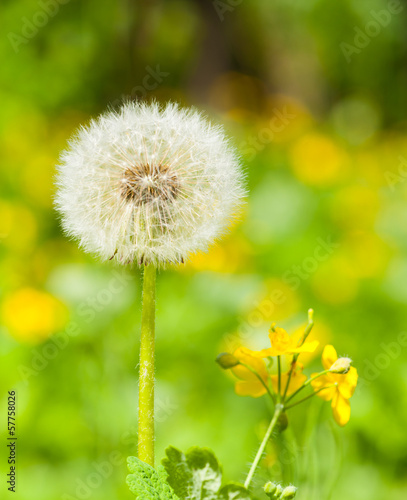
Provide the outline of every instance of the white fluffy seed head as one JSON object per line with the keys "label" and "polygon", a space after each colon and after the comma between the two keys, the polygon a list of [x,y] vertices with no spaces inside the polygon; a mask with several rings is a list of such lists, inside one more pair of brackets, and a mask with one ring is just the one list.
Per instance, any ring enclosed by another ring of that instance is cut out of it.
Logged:
{"label": "white fluffy seed head", "polygon": [[122,263],[151,263],[158,267],[185,261],[191,253],[207,250],[209,245],[224,232],[238,212],[244,198],[243,175],[237,154],[226,138],[221,128],[210,124],[200,113],[192,109],[182,109],[172,102],[161,108],[157,103],[149,104],[127,103],[117,112],[108,112],[79,130],[63,154],[58,168],[56,206],[62,218],[63,227],[68,234],[77,239],[85,250],[98,255],[104,260],[113,258]]}

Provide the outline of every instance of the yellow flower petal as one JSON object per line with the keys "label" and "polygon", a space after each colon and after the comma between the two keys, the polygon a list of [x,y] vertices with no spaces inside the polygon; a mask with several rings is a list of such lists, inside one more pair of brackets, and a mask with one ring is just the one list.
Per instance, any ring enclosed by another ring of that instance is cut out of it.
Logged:
{"label": "yellow flower petal", "polygon": [[[234,355],[239,361],[245,365],[249,366],[258,373],[261,378],[266,381],[268,377],[268,373],[265,364],[263,360],[256,357],[252,356],[252,351],[243,347],[241,347],[235,350]],[[244,366],[238,365],[231,369],[234,375],[242,380],[247,381],[259,382],[257,376],[247,368]]]}
{"label": "yellow flower petal", "polygon": [[235,387],[235,391],[237,395],[244,396],[249,396],[257,398],[263,395],[267,392],[265,388],[261,383],[262,382],[258,381],[240,381],[236,382]]}
{"label": "yellow flower petal", "polygon": [[338,358],[337,353],[335,349],[332,345],[326,345],[322,354],[322,363],[323,365],[325,370],[329,370],[332,365]]}
{"label": "yellow flower petal", "polygon": [[288,352],[293,353],[299,353],[304,352],[311,353],[315,351],[319,344],[319,342],[315,340],[316,341],[305,342],[302,346],[298,347],[295,348]]}
{"label": "yellow flower petal", "polygon": [[[321,392],[318,392],[317,396],[326,401],[333,399],[338,389],[334,386],[332,386],[332,378],[328,375],[324,375],[317,378],[311,382],[311,384],[315,392],[321,390]],[[310,376],[313,377],[317,375],[317,373],[314,373]]]}
{"label": "yellow flower petal", "polygon": [[333,415],[338,425],[343,426],[347,424],[350,418],[351,410],[349,400],[341,396],[341,394],[337,391],[332,401],[332,405]]}
{"label": "yellow flower petal", "polygon": [[[300,364],[294,371],[291,377],[290,384],[287,393],[288,396],[300,388],[305,382],[307,378],[302,372],[303,367]],[[282,374],[281,379],[281,388],[283,394],[288,380],[288,375],[289,371]],[[278,375],[274,375],[270,377],[271,379],[273,388],[276,393],[278,392]]]}
{"label": "yellow flower petal", "polygon": [[253,352],[253,356],[260,357],[277,356],[281,355],[305,352],[309,353],[315,351],[319,343],[318,341],[306,342],[298,348],[296,343],[283,328],[276,327],[274,331],[270,331],[269,337],[271,344],[271,348]]}
{"label": "yellow flower petal", "polygon": [[275,331],[270,331],[269,337],[271,344],[272,351],[274,352],[274,356],[280,355],[289,352],[293,347],[293,342],[287,332],[283,328],[277,327],[273,330]]}
{"label": "yellow flower petal", "polygon": [[263,349],[259,351],[251,351],[251,355],[257,358],[263,358],[273,356],[275,356],[274,351],[272,348],[266,348],[268,349]]}
{"label": "yellow flower petal", "polygon": [[341,377],[340,381],[338,385],[338,389],[340,393],[343,397],[347,399],[351,398],[354,392],[357,385],[358,378],[358,374],[356,368],[351,367],[348,373],[344,375],[338,375]]}
{"label": "yellow flower petal", "polygon": [[251,355],[258,358],[273,357],[287,354],[302,353],[302,352],[311,353],[315,351],[319,344],[318,341],[305,342],[302,346],[298,347],[296,342],[288,334],[283,328],[277,327],[269,332],[269,337],[271,344],[271,348],[265,349],[258,351],[250,351]]}

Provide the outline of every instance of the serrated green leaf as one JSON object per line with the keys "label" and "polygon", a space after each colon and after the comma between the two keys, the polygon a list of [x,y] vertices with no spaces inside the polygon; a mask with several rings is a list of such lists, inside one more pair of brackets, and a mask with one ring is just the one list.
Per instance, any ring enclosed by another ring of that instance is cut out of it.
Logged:
{"label": "serrated green leaf", "polygon": [[222,478],[222,473],[221,468],[213,452],[209,449],[196,447],[192,448],[185,454],[173,447],[169,447],[166,451],[166,458],[163,459],[162,463],[168,474],[168,482],[171,486],[176,494],[182,499],[195,500],[217,500]]}
{"label": "serrated green leaf", "polygon": [[252,498],[248,490],[242,486],[234,483],[230,483],[221,488],[219,492],[219,497],[218,495],[219,500],[251,500]]}
{"label": "serrated green leaf", "polygon": [[189,492],[193,483],[192,472],[187,463],[185,455],[179,450],[171,446],[166,449],[166,457],[162,460],[162,464],[166,471],[168,476],[167,480],[177,495],[182,499],[188,498]]}
{"label": "serrated green leaf", "polygon": [[155,469],[162,480],[162,481],[167,483],[168,485],[168,474],[163,465],[158,465]]}
{"label": "serrated green leaf", "polygon": [[179,500],[179,498],[172,489],[166,480],[165,476],[166,474],[165,469],[161,468],[157,471],[149,465],[141,461],[135,457],[128,457],[128,468],[131,473],[127,477],[126,481],[131,492],[135,495],[138,500]]}
{"label": "serrated green leaf", "polygon": [[199,500],[204,499],[211,500],[217,498],[217,493],[221,487],[222,475],[222,471],[217,459],[211,450],[204,448],[193,447],[187,452],[186,457],[188,465],[192,471],[194,480],[193,497]]}

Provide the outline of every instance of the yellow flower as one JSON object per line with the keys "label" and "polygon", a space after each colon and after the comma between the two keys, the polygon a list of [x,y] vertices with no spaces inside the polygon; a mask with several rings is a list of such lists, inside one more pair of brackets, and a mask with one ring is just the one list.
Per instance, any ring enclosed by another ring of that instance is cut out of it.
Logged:
{"label": "yellow flower", "polygon": [[264,361],[252,356],[250,350],[244,347],[240,347],[234,351],[234,355],[241,363],[248,366],[257,372],[259,377],[249,369],[242,365],[238,365],[232,368],[232,371],[235,376],[240,379],[235,386],[235,393],[241,396],[246,396],[259,397],[265,394],[267,391],[265,387],[259,379],[260,377],[267,386],[268,374],[265,363]]}
{"label": "yellow flower", "polygon": [[[307,379],[306,375],[302,374],[303,365],[299,363],[296,363],[295,367],[290,380],[290,384],[287,392],[287,396],[293,393],[299,389],[303,385]],[[281,374],[281,390],[284,395],[285,388],[287,384],[288,379],[289,371]],[[275,392],[278,393],[278,375],[272,375],[271,377],[272,385]]]}
{"label": "yellow flower", "polygon": [[269,337],[271,344],[271,348],[251,352],[252,356],[263,358],[265,357],[299,353],[304,352],[314,352],[320,342],[316,341],[304,342],[300,347],[288,334],[283,328],[277,327],[270,330]]}
{"label": "yellow flower", "polygon": [[[349,371],[345,374],[328,373],[315,379],[311,384],[315,391],[321,390],[317,395],[322,399],[326,401],[331,401],[333,415],[336,421],[340,426],[344,426],[349,421],[351,410],[349,400],[353,394],[357,384],[358,376],[356,368],[350,367]],[[332,345],[327,345],[324,349],[322,356],[322,364],[327,371],[333,366],[338,359],[336,351]],[[318,374],[312,374],[312,378]]]}
{"label": "yellow flower", "polygon": [[[290,152],[292,166],[295,174],[299,180],[307,184],[321,187],[334,185],[345,177],[349,170],[349,157],[345,150],[342,149],[340,145],[325,135],[313,132],[303,136],[295,143]],[[320,158],[323,158],[324,164],[323,168],[320,167]]]}
{"label": "yellow flower", "polygon": [[67,311],[65,306],[56,298],[48,293],[31,288],[22,288],[6,296],[1,308],[1,314],[3,322],[11,335],[18,341],[36,344],[44,341],[51,335],[63,327],[67,319]]}

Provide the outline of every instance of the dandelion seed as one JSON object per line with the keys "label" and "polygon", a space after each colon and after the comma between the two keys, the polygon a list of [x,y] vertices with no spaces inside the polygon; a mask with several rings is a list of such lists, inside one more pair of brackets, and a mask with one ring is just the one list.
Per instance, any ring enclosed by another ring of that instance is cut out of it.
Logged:
{"label": "dandelion seed", "polygon": [[78,240],[85,250],[98,255],[104,260],[114,259],[122,263],[136,262],[140,265],[150,263],[158,267],[170,263],[184,262],[191,253],[207,250],[208,246],[224,233],[230,223],[236,216],[244,198],[243,177],[237,154],[229,143],[220,127],[213,126],[195,110],[183,109],[172,103],[165,106],[127,103],[117,112],[110,112],[91,122],[88,127],[81,128],[61,157],[61,163],[58,169],[56,207],[62,217],[62,224],[67,233]]}

